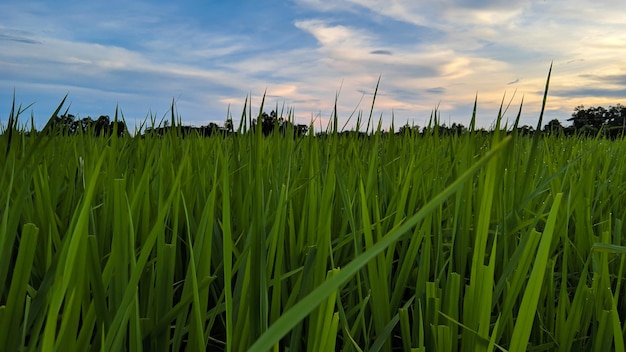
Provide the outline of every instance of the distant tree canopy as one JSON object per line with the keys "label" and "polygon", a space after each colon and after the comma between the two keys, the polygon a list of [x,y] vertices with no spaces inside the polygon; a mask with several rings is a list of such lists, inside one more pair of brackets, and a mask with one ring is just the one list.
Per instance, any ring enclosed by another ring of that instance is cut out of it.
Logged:
{"label": "distant tree canopy", "polygon": [[[599,133],[611,139],[626,136],[626,107],[618,103],[616,106],[602,107],[591,107],[577,106],[568,121],[572,122],[571,126],[564,127],[558,119],[551,120],[540,130],[536,131],[533,127],[525,125],[517,128],[517,134],[522,135],[531,135],[537,132],[549,134],[580,135],[595,136]],[[263,135],[267,136],[277,132],[282,134],[293,133],[294,137],[303,136],[308,133],[308,126],[303,124],[294,124],[291,119],[278,116],[274,110],[268,114],[264,112],[259,116],[260,120],[252,119],[248,130],[244,124],[243,130],[235,131],[233,122],[230,118],[226,120],[223,127],[212,122],[205,126],[198,127],[186,126],[170,126],[166,120],[163,126],[147,128],[144,134],[151,134],[162,135],[173,128],[180,132],[182,136],[197,134],[205,137],[217,134],[226,135],[249,132],[254,133],[259,126]],[[83,133],[91,133],[95,135],[111,135],[115,132],[119,137],[129,133],[124,121],[111,121],[109,116],[103,115],[94,120],[89,117],[80,119],[66,113],[60,116],[53,117],[49,122],[44,133],[56,131],[69,135]],[[454,123],[450,126],[442,125],[436,126],[436,132],[440,135],[459,135],[468,132],[468,128],[459,123]],[[421,135],[435,131],[432,126],[420,130],[419,126],[412,126],[407,123],[397,130],[395,134]],[[479,129],[477,133],[489,133],[485,129]],[[323,136],[325,132],[318,132],[317,136]],[[349,134],[350,131],[344,131],[339,134]]]}
{"label": "distant tree canopy", "polygon": [[[257,119],[250,120],[251,125],[248,130],[239,131],[235,131],[233,120],[229,118],[225,122],[223,127],[217,124],[212,122],[207,125],[199,127],[195,127],[182,125],[176,126],[171,126],[166,120],[162,126],[146,129],[145,134],[163,135],[171,130],[179,131],[183,137],[195,134],[205,137],[216,135],[233,135],[239,133],[255,132],[259,123]],[[307,135],[308,130],[308,126],[301,124],[294,124],[288,119],[282,117],[278,117],[274,110],[269,114],[263,112],[260,117],[261,132],[266,136],[276,132],[280,133],[284,135],[289,131],[293,131],[293,136],[295,137]]]}
{"label": "distant tree canopy", "polygon": [[562,125],[558,119],[553,119],[544,126],[543,131],[543,132],[551,134],[559,133],[563,133],[565,131],[565,127],[563,126]]}
{"label": "distant tree canopy", "polygon": [[[261,119],[261,128],[263,135],[267,136],[277,131],[284,135],[288,131],[293,131],[294,137],[307,135],[308,130],[308,126],[303,124],[294,124],[288,119],[283,118],[278,116],[276,112],[272,110],[269,115],[267,113],[263,112],[260,117]],[[251,131],[255,131],[258,125],[258,119],[252,119]]]}
{"label": "distant tree canopy", "polygon": [[111,121],[108,115],[101,115],[98,119],[94,120],[89,117],[78,119],[73,115],[67,113],[60,116],[55,116],[50,120],[48,125],[49,131],[59,131],[63,134],[72,135],[82,133],[84,134],[91,133],[95,135],[103,135],[107,136],[111,135],[115,132],[118,136],[122,136],[128,133],[127,127],[123,121]]}
{"label": "distant tree canopy", "polygon": [[[437,131],[440,135],[449,135],[451,134],[456,135],[460,135],[465,133],[469,131],[467,127],[459,123],[454,123],[453,122],[451,126],[447,126],[445,123],[436,127]],[[405,134],[414,135],[434,132],[434,127],[432,126],[429,128],[425,126],[420,133],[420,127],[416,125],[412,126],[407,123],[399,128],[396,134]]]}
{"label": "distant tree canopy", "polygon": [[[600,133],[609,138],[618,138],[626,135],[626,107],[619,104],[615,106],[603,107],[592,107],[586,108],[582,105],[575,108],[571,118],[566,121],[572,121],[572,126],[564,127],[558,119],[554,119],[545,124],[542,130],[536,131],[533,127],[525,125],[517,128],[518,135],[531,135],[537,132],[548,134],[580,135],[595,136]],[[469,130],[461,124],[454,123],[449,127],[445,125],[437,126],[437,130],[440,135],[453,134],[462,134]],[[419,126],[412,126],[408,124],[400,127],[396,134],[408,134],[415,135],[427,133],[427,127],[420,132]],[[485,133],[484,129],[477,132]]]}
{"label": "distant tree canopy", "polygon": [[[169,125],[168,121],[165,121],[164,126],[146,129],[145,134],[151,134],[160,136],[165,134],[172,130],[178,131],[184,137],[192,135],[198,135],[204,137],[208,137],[214,135],[224,135],[233,133],[232,129],[229,129],[228,126],[222,127],[217,124],[212,122],[204,126],[199,127],[187,126],[176,126],[174,127]],[[228,119],[227,122],[228,125]]]}
{"label": "distant tree canopy", "polygon": [[606,108],[599,106],[586,108],[581,105],[575,108],[571,118],[566,121],[572,121],[574,129],[589,134],[594,134],[603,129],[606,136],[613,137],[622,136],[626,130],[626,107],[619,104],[615,106],[610,106]]}

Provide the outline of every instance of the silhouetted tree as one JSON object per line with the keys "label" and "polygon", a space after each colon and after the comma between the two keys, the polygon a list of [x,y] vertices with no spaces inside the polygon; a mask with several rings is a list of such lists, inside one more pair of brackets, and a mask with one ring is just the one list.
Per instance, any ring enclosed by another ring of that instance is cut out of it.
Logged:
{"label": "silhouetted tree", "polygon": [[463,125],[459,123],[453,123],[449,129],[449,132],[453,134],[460,135],[465,133],[468,129]]}
{"label": "silhouetted tree", "polygon": [[307,135],[309,127],[310,126],[308,126],[304,124],[298,124],[294,126],[294,137],[298,137]]}
{"label": "silhouetted tree", "polygon": [[234,127],[233,120],[230,118],[228,118],[225,122],[224,126],[225,130],[229,133],[233,133],[234,131]]}
{"label": "silhouetted tree", "polygon": [[64,114],[60,116],[56,116],[52,117],[49,123],[50,130],[49,131],[62,134],[67,135],[75,134],[77,126],[77,124],[75,120],[75,116],[71,114]]}
{"label": "silhouetted tree", "polygon": [[266,136],[270,135],[274,130],[274,129],[279,121],[278,120],[277,115],[275,111],[271,111],[271,112],[268,116],[267,112],[262,114],[262,119],[261,123],[262,127],[262,133]]}
{"label": "silhouetted tree", "polygon": [[[260,117],[261,119],[261,131],[265,137],[275,132],[278,132],[285,135],[290,131],[292,131],[294,137],[303,136],[307,134],[309,126],[301,124],[294,125],[290,120],[282,117],[279,117],[275,111],[271,111],[270,114],[263,112]],[[252,122],[251,132],[255,132],[258,124],[258,119],[253,119]]]}
{"label": "silhouetted tree", "polygon": [[410,135],[418,135],[420,134],[420,130],[419,126],[416,125],[412,126],[407,123],[405,125],[401,126],[396,134],[399,135],[409,134]]}
{"label": "silhouetted tree", "polygon": [[605,136],[613,138],[623,136],[626,131],[626,108],[619,103],[615,106],[609,106],[608,109],[601,106],[586,108],[583,105],[576,107],[572,116],[568,121],[572,121],[576,131],[585,135],[595,135],[602,130]]}
{"label": "silhouetted tree", "polygon": [[607,112],[607,118],[606,125],[613,127],[622,127],[622,128],[626,127],[626,107],[621,105],[620,103],[615,106],[610,106]]}
{"label": "silhouetted tree", "polygon": [[128,132],[125,123],[122,121],[110,121],[109,116],[103,115],[96,120],[92,120],[89,116],[78,120],[73,114],[63,114],[63,115],[53,117],[50,124],[51,129],[48,131],[54,133],[59,133],[65,135],[72,135],[82,133],[92,133],[95,135],[103,135],[107,136],[111,135],[115,132],[119,136],[123,136]]}
{"label": "silhouetted tree", "polygon": [[96,135],[107,134],[108,130],[110,126],[110,122],[109,117],[105,115],[102,115],[95,121],[94,126],[94,132]]}
{"label": "silhouetted tree", "polygon": [[601,128],[608,118],[606,109],[602,107],[594,107],[586,108],[581,105],[575,108],[571,118],[567,121],[572,121],[575,128],[577,129],[581,129],[586,126],[590,126],[597,130]]}
{"label": "silhouetted tree", "polygon": [[[517,128],[517,134],[523,136],[528,136],[533,135],[535,131],[533,127],[532,126],[524,125],[522,126]],[[559,121],[557,120],[556,120],[557,122]]]}
{"label": "silhouetted tree", "polygon": [[544,126],[543,130],[545,133],[552,134],[564,133],[564,128],[558,119],[553,119]]}

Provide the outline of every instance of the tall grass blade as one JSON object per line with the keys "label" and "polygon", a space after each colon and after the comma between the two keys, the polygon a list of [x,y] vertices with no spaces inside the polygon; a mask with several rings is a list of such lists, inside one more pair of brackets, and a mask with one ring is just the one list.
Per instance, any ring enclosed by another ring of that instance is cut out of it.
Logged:
{"label": "tall grass blade", "polygon": [[550,253],[550,249],[557,219],[559,209],[562,197],[561,192],[555,196],[553,205],[546,223],[533,266],[523,298],[521,303],[513,332],[511,337],[510,350],[526,350],[535,318],[535,314],[543,284]]}

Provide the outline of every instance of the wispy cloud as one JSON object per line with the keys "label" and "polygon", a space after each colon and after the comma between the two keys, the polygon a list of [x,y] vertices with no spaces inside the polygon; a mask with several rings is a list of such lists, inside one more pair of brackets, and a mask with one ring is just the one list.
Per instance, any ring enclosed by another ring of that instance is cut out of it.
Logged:
{"label": "wispy cloud", "polygon": [[518,78],[516,78],[516,79],[507,83],[507,85],[512,85],[517,83],[521,80]]}
{"label": "wispy cloud", "polygon": [[12,41],[20,43],[29,44],[41,44],[41,42],[32,38],[33,36],[31,32],[20,30],[13,30],[0,27],[0,41]]}
{"label": "wispy cloud", "polygon": [[369,54],[380,55],[388,55],[390,56],[394,54],[389,50],[374,50],[369,52],[371,53]]}

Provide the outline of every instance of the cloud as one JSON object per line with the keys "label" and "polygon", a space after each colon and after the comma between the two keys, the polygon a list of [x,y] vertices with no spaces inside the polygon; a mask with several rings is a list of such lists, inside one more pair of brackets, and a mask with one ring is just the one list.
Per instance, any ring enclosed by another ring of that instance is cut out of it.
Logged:
{"label": "cloud", "polygon": [[435,87],[433,88],[429,88],[425,90],[427,93],[431,94],[435,94],[440,95],[444,93],[445,93],[446,89],[443,87]]}
{"label": "cloud", "polygon": [[391,51],[389,50],[374,50],[369,52],[371,53],[369,54],[380,55],[386,55],[390,56],[393,55]]}
{"label": "cloud", "polygon": [[582,79],[588,79],[597,83],[595,84],[599,84],[606,85],[604,84],[617,85],[626,88],[626,72],[617,74],[583,74],[579,75]]}
{"label": "cloud", "polygon": [[322,46],[328,46],[347,45],[352,48],[358,48],[372,38],[370,36],[366,31],[343,25],[334,25],[322,20],[305,20],[301,21],[297,21],[294,23],[296,27],[313,35]]}
{"label": "cloud", "polygon": [[25,44],[41,44],[41,42],[31,38],[33,37],[32,33],[25,31],[21,30],[9,29],[0,27],[0,41],[12,41]]}
{"label": "cloud", "polygon": [[612,89],[610,88],[583,88],[563,89],[559,89],[551,90],[550,93],[553,96],[559,97],[576,98],[616,98],[619,100],[623,99],[626,95],[626,85],[625,87]]}

